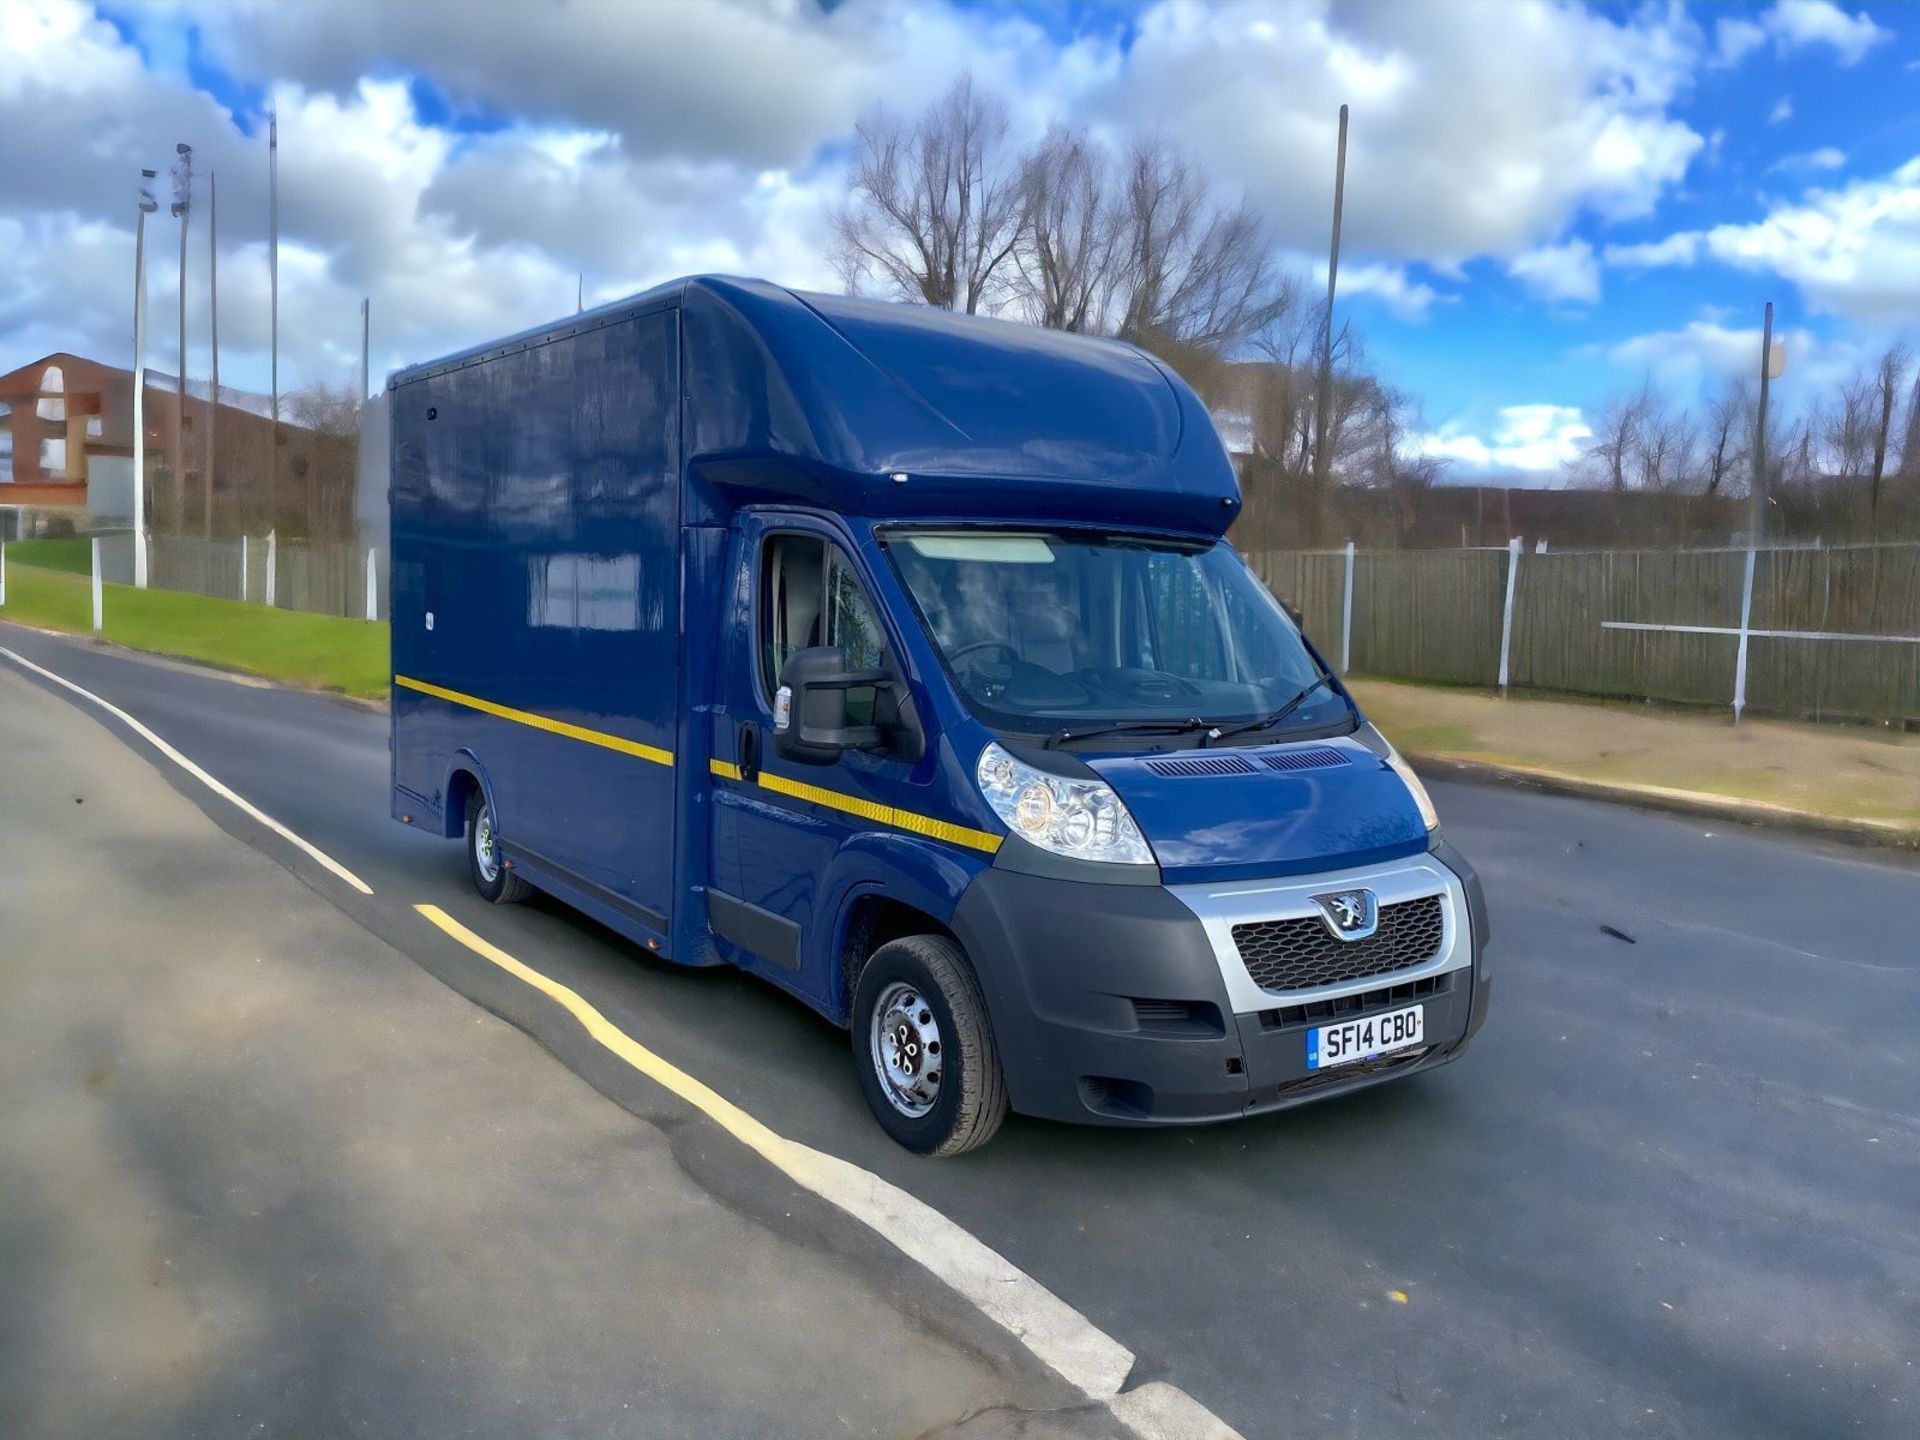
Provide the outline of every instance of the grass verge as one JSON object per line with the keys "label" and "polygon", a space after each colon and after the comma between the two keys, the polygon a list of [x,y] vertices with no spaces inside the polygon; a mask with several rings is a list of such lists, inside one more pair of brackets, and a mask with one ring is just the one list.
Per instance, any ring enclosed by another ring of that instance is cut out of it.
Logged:
{"label": "grass verge", "polygon": [[1868,821],[1920,839],[1920,738],[1885,728],[1750,719],[1735,727],[1726,714],[1677,712],[1624,702],[1513,696],[1505,699],[1489,692],[1357,679],[1351,687],[1365,711],[1412,757],[1492,766],[1617,788],[1622,793],[1662,791],[1753,802],[1843,823]]}
{"label": "grass verge", "polygon": [[[381,699],[389,694],[389,630],[386,624],[309,614],[181,593],[108,584],[104,588],[102,638],[135,649],[197,661],[266,678],[364,698]],[[10,563],[1,619],[80,634],[92,633],[89,577]]]}
{"label": "grass verge", "polygon": [[6,546],[6,560],[9,565],[22,565],[88,576],[91,572],[91,543],[86,536],[9,542]]}

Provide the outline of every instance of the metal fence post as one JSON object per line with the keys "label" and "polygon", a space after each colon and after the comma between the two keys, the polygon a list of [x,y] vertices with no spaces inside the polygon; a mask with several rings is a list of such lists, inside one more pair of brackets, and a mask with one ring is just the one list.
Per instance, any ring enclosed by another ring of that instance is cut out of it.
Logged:
{"label": "metal fence post", "polygon": [[243,603],[247,602],[249,581],[248,573],[249,561],[249,538],[243,533],[240,566],[239,600]]}
{"label": "metal fence post", "polygon": [[271,608],[276,604],[276,562],[277,540],[275,531],[270,530],[267,539],[266,564],[264,582],[264,603]]}
{"label": "metal fence post", "polygon": [[92,572],[91,579],[92,627],[95,632],[103,630],[103,597],[101,553],[99,536],[93,536],[90,543]]}
{"label": "metal fence post", "polygon": [[369,622],[377,621],[377,593],[376,548],[369,548],[367,552],[365,602],[365,619]]}
{"label": "metal fence post", "polygon": [[1345,548],[1345,570],[1343,604],[1342,648],[1340,670],[1342,675],[1349,673],[1351,666],[1351,651],[1356,544],[1349,539]]}
{"label": "metal fence post", "polygon": [[1503,693],[1508,689],[1510,676],[1510,656],[1518,561],[1521,553],[1521,536],[1510,537],[1508,548],[1509,562],[1503,616],[1498,682],[1499,687]]}
{"label": "metal fence post", "polygon": [[1745,706],[1746,696],[1751,609],[1757,551],[1750,546],[1747,551],[1736,664],[1735,689],[1733,701],[1734,723],[1738,724]]}
{"label": "metal fence post", "polygon": [[5,557],[6,542],[0,539],[0,607],[4,607],[6,600],[6,580]]}

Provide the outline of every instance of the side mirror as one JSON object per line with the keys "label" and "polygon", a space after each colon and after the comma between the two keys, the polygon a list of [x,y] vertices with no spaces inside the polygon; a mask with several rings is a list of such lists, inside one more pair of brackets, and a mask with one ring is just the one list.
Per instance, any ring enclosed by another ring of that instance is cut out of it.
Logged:
{"label": "side mirror", "polygon": [[839,647],[822,646],[798,650],[788,658],[779,676],[780,684],[774,698],[773,741],[778,754],[801,763],[821,765],[835,763],[846,749],[878,748],[884,741],[879,725],[849,725],[847,692],[853,689],[886,687],[893,679],[886,670],[848,671],[845,655]]}

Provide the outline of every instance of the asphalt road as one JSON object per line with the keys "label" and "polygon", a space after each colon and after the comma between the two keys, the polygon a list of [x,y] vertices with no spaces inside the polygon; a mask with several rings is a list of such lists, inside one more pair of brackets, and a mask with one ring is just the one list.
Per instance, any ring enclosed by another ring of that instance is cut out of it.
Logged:
{"label": "asphalt road", "polygon": [[[554,904],[490,908],[468,894],[460,850],[389,821],[385,716],[324,697],[250,687],[0,625],[0,641],[124,707],[242,794],[364,875],[378,893],[363,901],[192,781],[174,780],[214,820],[286,866],[399,953],[539,1039],[564,1064],[630,1110],[645,1103],[552,1006],[423,925],[410,906],[428,901],[577,991],[633,1035],[781,1132],[879,1173],[955,1219],[1139,1354],[1135,1379],[1169,1379],[1250,1436],[1913,1436],[1920,1416],[1920,871],[1881,856],[1516,790],[1435,785],[1447,831],[1482,871],[1492,908],[1497,976],[1493,1016],[1469,1057],[1432,1075],[1257,1121],[1169,1133],[1091,1130],[1013,1119],[991,1147],[955,1161],[921,1162],[890,1146],[864,1112],[842,1034],[746,976],[668,967]],[[758,1185],[749,1166],[715,1184]]]}

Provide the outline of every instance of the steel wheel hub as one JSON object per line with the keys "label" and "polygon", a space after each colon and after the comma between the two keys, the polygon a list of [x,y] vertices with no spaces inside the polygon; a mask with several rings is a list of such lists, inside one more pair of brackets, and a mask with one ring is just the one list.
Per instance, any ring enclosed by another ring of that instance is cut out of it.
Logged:
{"label": "steel wheel hub", "polygon": [[873,1067],[892,1106],[903,1115],[916,1119],[928,1113],[938,1100],[943,1063],[941,1034],[931,1006],[917,988],[902,982],[893,982],[882,992],[870,1015],[870,1045]]}
{"label": "steel wheel hub", "polygon": [[475,821],[475,848],[476,864],[480,877],[485,884],[492,885],[498,877],[500,868],[493,825],[491,819],[490,808],[482,804]]}

